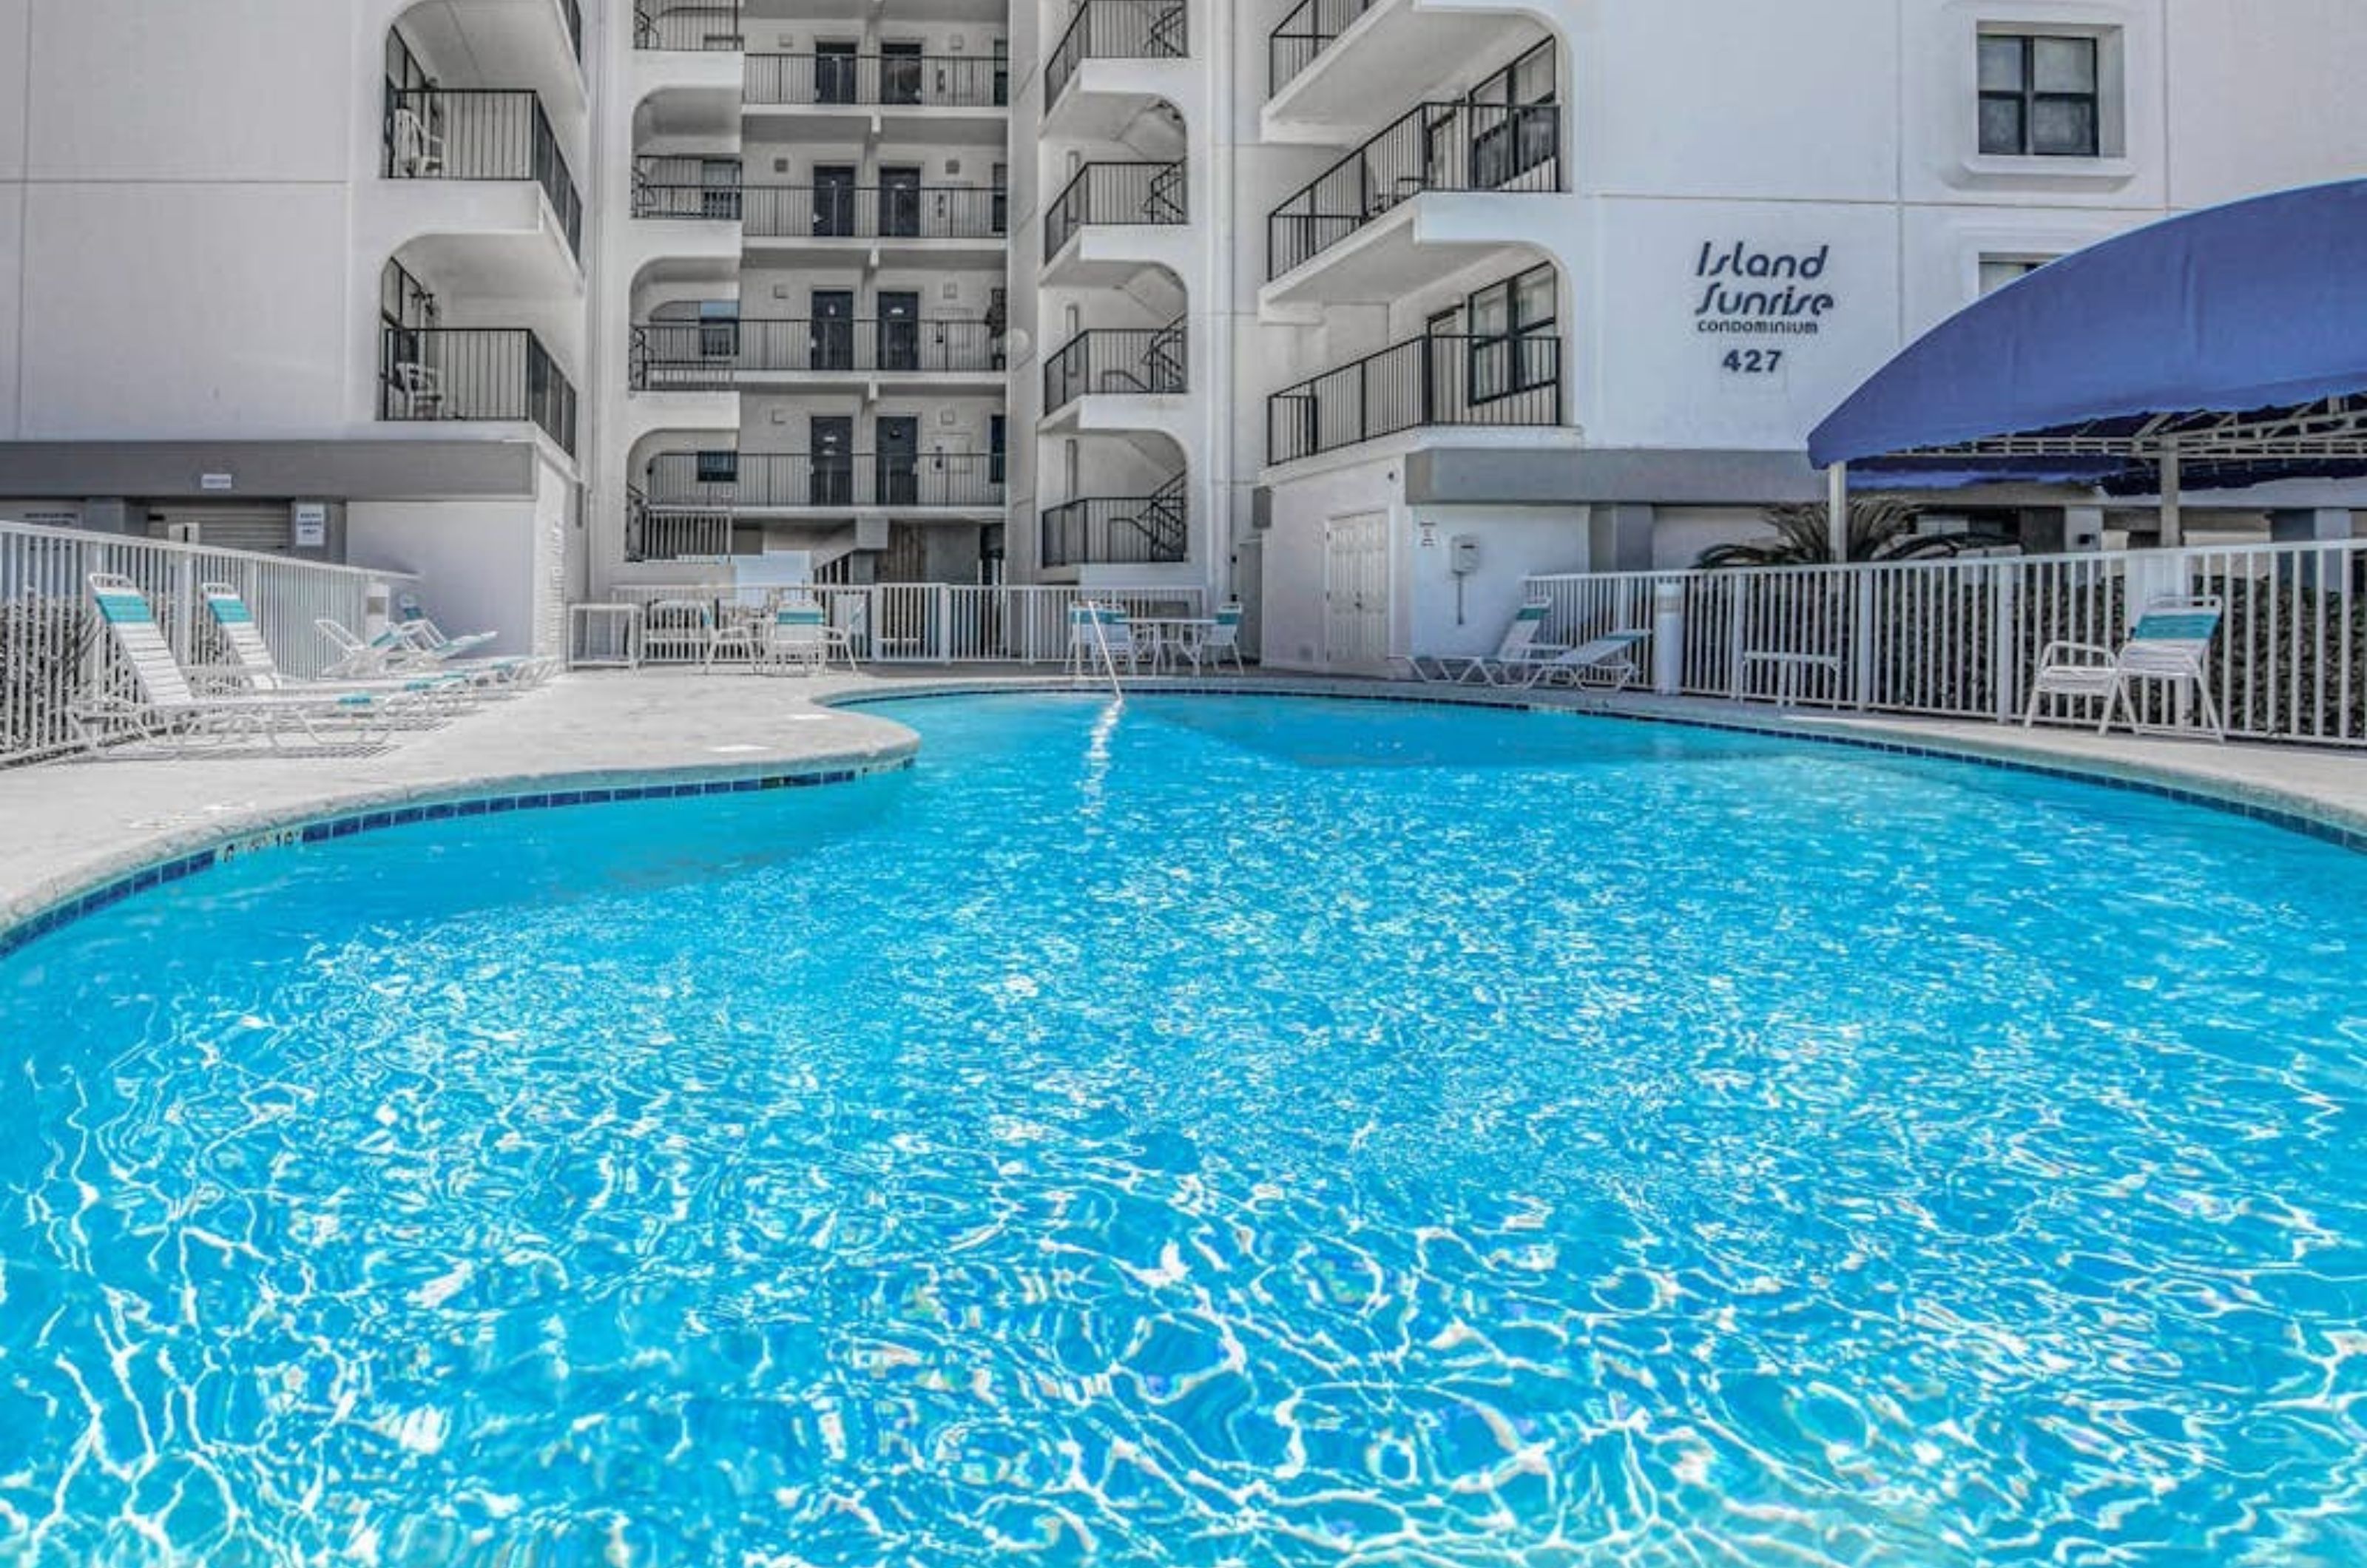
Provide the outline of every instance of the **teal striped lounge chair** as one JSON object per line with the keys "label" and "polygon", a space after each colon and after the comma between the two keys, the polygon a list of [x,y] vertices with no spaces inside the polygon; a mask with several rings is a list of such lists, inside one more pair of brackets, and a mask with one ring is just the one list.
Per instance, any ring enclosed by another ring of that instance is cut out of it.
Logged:
{"label": "teal striped lounge chair", "polygon": [[2125,712],[2132,733],[2167,733],[2164,728],[2142,723],[2135,692],[2146,684],[2193,691],[2207,731],[2222,743],[2226,739],[2224,719],[2212,694],[2207,675],[2208,654],[2224,615],[2224,601],[2213,595],[2192,598],[2156,600],[2148,605],[2120,649],[2059,639],[2043,648],[2024,715],[2025,729],[2035,724],[2043,701],[2050,696],[2098,701],[2104,705],[2097,733],[2108,732],[2118,716]]}
{"label": "teal striped lounge chair", "polygon": [[1552,605],[1545,600],[1530,600],[1520,606],[1493,655],[1418,657],[1409,660],[1416,677],[1426,682],[1453,683],[1523,684],[1534,678],[1533,668],[1564,650],[1561,645],[1542,644],[1537,640]]}
{"label": "teal striped lounge chair", "polygon": [[440,674],[366,679],[313,681],[289,676],[280,670],[246,603],[234,586],[218,581],[200,584],[199,594],[213,618],[232,658],[228,667],[246,691],[324,697],[357,693],[384,695],[410,694],[419,696],[424,705],[458,710],[470,705],[472,682],[463,676]]}
{"label": "teal striped lounge chair", "polygon": [[367,743],[384,732],[392,718],[418,709],[419,702],[411,694],[351,692],[314,696],[286,694],[198,694],[191,684],[135,582],[118,574],[91,573],[85,581],[103,624],[133,678],[136,698],[102,694],[69,706],[68,718],[78,738],[92,750],[110,733],[128,731],[139,738],[173,743],[177,750],[199,736],[262,736],[277,748],[282,735],[299,731],[316,745],[322,743],[323,727],[344,726],[357,742]]}
{"label": "teal striped lounge chair", "polygon": [[1614,693],[1625,689],[1639,677],[1636,657],[1651,634],[1641,630],[1622,630],[1596,637],[1529,666],[1532,684],[1549,686],[1559,682],[1576,688]]}

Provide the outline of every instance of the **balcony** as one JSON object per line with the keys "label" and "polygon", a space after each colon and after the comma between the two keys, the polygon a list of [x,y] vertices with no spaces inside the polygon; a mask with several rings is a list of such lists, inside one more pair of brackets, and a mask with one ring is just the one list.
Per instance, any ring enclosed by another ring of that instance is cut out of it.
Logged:
{"label": "balcony", "polygon": [[483,182],[532,182],[540,187],[570,251],[580,261],[583,204],[540,100],[531,90],[388,90],[382,144],[382,174],[390,179]]}
{"label": "balcony", "polygon": [[720,513],[881,510],[947,510],[999,513],[1004,502],[1004,457],[991,453],[861,454],[737,454],[725,462],[720,454],[666,453],[651,460],[645,489],[651,510]]}
{"label": "balcony", "polygon": [[667,6],[649,0],[638,0],[634,9],[634,47],[640,51],[683,52],[737,52],[742,49],[742,7],[737,4],[689,4]]}
{"label": "balcony", "polygon": [[1040,513],[1039,564],[1048,569],[1104,565],[1171,564],[1188,559],[1188,505],[1180,474],[1149,495],[1121,498],[1100,497],[1073,500],[1046,509]]}
{"label": "balcony", "polygon": [[1059,104],[1085,62],[1094,60],[1178,60],[1188,55],[1187,12],[1181,0],[1082,0],[1045,66],[1046,113]]}
{"label": "balcony", "polygon": [[1267,462],[1278,465],[1411,430],[1434,426],[1549,427],[1563,423],[1561,344],[1557,333],[1541,331],[1515,336],[1427,335],[1399,344],[1274,394],[1268,400]]}
{"label": "balcony", "polygon": [[[1434,101],[1417,106],[1288,198],[1269,216],[1267,304],[1305,299],[1388,299],[1526,236],[1523,215],[1495,210],[1494,197],[1552,193],[1562,189],[1559,106],[1552,104],[1505,106]],[[1422,212],[1424,206],[1439,201],[1480,203],[1466,213]],[[1412,253],[1425,245],[1436,248],[1427,259]]]}
{"label": "balcony", "polygon": [[824,185],[806,186],[752,186],[742,188],[743,233],[752,249],[842,251],[850,248],[844,242],[905,242],[912,249],[925,251],[987,249],[1000,254],[1007,225],[1008,192],[993,187],[958,186]]}
{"label": "balcony", "polygon": [[497,423],[531,422],[571,455],[576,446],[576,392],[532,330],[502,328],[388,328],[381,333],[379,418],[387,422],[458,421]]}
{"label": "balcony", "polygon": [[710,159],[695,156],[644,156],[635,159],[632,179],[631,213],[634,218],[737,223],[742,220],[741,164],[738,159]]}
{"label": "balcony", "polygon": [[934,384],[974,383],[982,390],[999,389],[1004,367],[999,334],[988,321],[974,320],[790,319],[648,322],[633,328],[630,375],[633,390],[725,390],[776,379],[822,379],[879,376],[921,378]]}
{"label": "balcony", "polygon": [[1186,165],[1181,162],[1097,162],[1083,164],[1046,211],[1043,251],[1048,266],[1080,231],[1090,226],[1182,226],[1188,222]]}
{"label": "balcony", "polygon": [[1148,395],[1182,394],[1187,390],[1186,339],[1184,320],[1153,329],[1096,329],[1082,332],[1047,359],[1044,367],[1044,411],[1048,416],[1086,395]]}
{"label": "balcony", "polygon": [[821,107],[999,108],[1008,105],[1007,63],[987,57],[911,54],[778,53],[749,55],[746,63],[744,103],[750,107]]}
{"label": "balcony", "polygon": [[729,512],[653,511],[647,494],[636,487],[628,487],[625,558],[630,562],[725,558],[732,553],[733,517]]}
{"label": "balcony", "polygon": [[1457,62],[1504,55],[1545,36],[1535,20],[1515,11],[1488,8],[1467,0],[1302,0],[1270,33],[1268,42],[1268,100],[1261,111],[1261,132],[1266,141],[1341,144],[1379,122],[1377,108],[1417,99]]}

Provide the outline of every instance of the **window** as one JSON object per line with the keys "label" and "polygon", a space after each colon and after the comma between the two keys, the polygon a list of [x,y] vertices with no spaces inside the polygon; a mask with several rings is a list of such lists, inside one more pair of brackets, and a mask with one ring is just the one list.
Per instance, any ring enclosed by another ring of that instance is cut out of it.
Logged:
{"label": "window", "polygon": [[1475,85],[1467,96],[1465,112],[1471,130],[1470,188],[1498,189],[1530,171],[1551,163],[1557,151],[1558,113],[1555,83],[1556,46],[1549,42],[1538,45]]}
{"label": "window", "polygon": [[2101,113],[2098,39],[2091,37],[2004,34],[1983,34],[1978,39],[1979,148],[1984,155],[2095,158],[2101,153]]}
{"label": "window", "polygon": [[696,481],[702,485],[729,485],[737,483],[737,450],[702,450],[696,454]]}
{"label": "window", "polygon": [[1468,383],[1472,403],[1482,403],[1554,384],[1557,380],[1557,280],[1551,265],[1540,265],[1470,295],[1466,310],[1470,331]]}
{"label": "window", "polygon": [[2014,282],[2047,264],[2044,258],[1983,256],[1979,264],[1978,293],[1985,297]]}

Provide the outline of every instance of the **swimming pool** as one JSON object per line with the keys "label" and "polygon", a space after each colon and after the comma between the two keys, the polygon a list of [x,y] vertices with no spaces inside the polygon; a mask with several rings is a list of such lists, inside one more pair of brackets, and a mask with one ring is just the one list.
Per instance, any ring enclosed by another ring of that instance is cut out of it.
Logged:
{"label": "swimming pool", "polygon": [[0,1112],[0,1561],[386,1562],[933,1562],[1965,1563],[2367,1562],[2367,859],[2228,814],[2000,770],[1617,720],[1307,700],[1048,697],[912,701],[879,709],[925,738],[915,769],[825,789],[466,818],[259,854],[120,904],[0,960],[8,1075]]}

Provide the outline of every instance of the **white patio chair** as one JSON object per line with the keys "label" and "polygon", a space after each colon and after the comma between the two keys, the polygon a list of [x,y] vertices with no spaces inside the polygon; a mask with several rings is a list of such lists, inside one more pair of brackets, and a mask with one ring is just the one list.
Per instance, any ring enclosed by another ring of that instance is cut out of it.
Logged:
{"label": "white patio chair", "polygon": [[774,610],[758,657],[757,668],[761,672],[792,669],[808,675],[825,668],[831,645],[831,632],[827,613],[818,603],[791,601],[782,603]]}
{"label": "white patio chair", "polygon": [[1138,672],[1141,651],[1127,611],[1119,604],[1082,602],[1070,606],[1068,668],[1071,674],[1092,676],[1122,660],[1129,673]]}
{"label": "white patio chair", "polygon": [[1239,644],[1239,635],[1244,614],[1243,606],[1237,601],[1222,605],[1199,636],[1181,641],[1178,651],[1189,661],[1195,676],[1201,673],[1204,663],[1221,669],[1228,658],[1237,672],[1246,673]]}
{"label": "white patio chair", "polygon": [[415,361],[399,361],[393,367],[394,388],[402,403],[402,417],[407,420],[432,420],[443,418],[443,400],[438,373],[431,367]]}
{"label": "white patio chair", "polygon": [[2206,660],[2224,615],[2224,602],[2216,596],[2158,599],[2148,605],[2120,649],[2067,640],[2051,641],[2042,650],[2024,715],[2025,728],[2033,726],[2043,699],[2051,696],[2103,701],[2103,711],[2097,728],[2100,734],[2109,731],[2117,715],[2125,710],[2132,733],[2174,733],[2174,728],[2143,724],[2134,689],[2147,683],[2194,692],[2208,731],[2219,741],[2225,739],[2225,723],[2209,689]]}
{"label": "white patio chair", "polygon": [[393,112],[393,172],[398,177],[412,178],[440,177],[446,173],[446,139],[430,129],[423,117],[413,108],[399,106]]}

